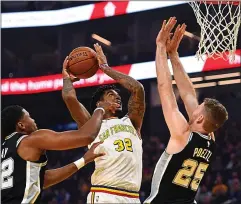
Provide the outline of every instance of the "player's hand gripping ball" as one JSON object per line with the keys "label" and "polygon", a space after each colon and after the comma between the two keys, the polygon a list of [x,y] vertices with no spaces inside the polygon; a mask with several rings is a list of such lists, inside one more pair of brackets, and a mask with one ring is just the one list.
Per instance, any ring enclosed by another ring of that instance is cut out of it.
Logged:
{"label": "player's hand gripping ball", "polygon": [[68,71],[72,74],[80,79],[84,79],[92,77],[97,71],[99,67],[98,62],[96,55],[96,52],[92,49],[88,47],[79,47],[75,49],[69,54],[68,63]]}

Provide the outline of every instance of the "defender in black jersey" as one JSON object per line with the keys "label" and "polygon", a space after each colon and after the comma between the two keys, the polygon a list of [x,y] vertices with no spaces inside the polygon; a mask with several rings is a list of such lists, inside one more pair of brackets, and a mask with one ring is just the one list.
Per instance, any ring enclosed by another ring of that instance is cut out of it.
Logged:
{"label": "defender in black jersey", "polygon": [[[18,146],[22,139],[25,134],[14,132],[6,137],[1,146],[2,152],[1,159],[2,157],[2,180],[1,185],[2,203],[16,204],[23,203],[28,203],[35,200],[35,203],[38,203],[40,198],[39,194],[43,186],[44,177],[46,164],[47,164],[47,157],[45,153],[36,161],[33,162],[22,159],[17,152]],[[31,192],[27,192],[28,189]]]}
{"label": "defender in black jersey", "polygon": [[47,163],[47,159],[45,150],[56,150],[69,149],[84,146],[91,142],[96,136],[98,134],[104,112],[102,108],[94,113],[92,117],[80,130],[63,132],[59,133],[48,130],[37,130],[37,126],[26,110],[19,106],[9,106],[1,112],[2,131],[1,162],[1,203],[6,204],[16,204],[39,203],[42,188],[46,188],[64,180],[76,172],[84,165],[92,161],[97,157],[103,154],[94,154],[94,150],[98,144],[96,144],[94,148],[86,153],[83,158],[83,165],[79,167],[76,163],[72,163],[61,168],[45,171],[45,167]]}
{"label": "defender in black jersey", "polygon": [[160,158],[156,165],[152,180],[152,189],[151,196],[146,200],[152,200],[151,204],[152,203],[163,204],[191,204],[195,203],[194,199],[199,185],[203,177],[209,166],[211,160],[214,153],[215,147],[215,143],[211,137],[212,136],[207,136],[197,132],[191,132],[188,143],[185,147],[180,153],[174,154],[170,154],[165,151]]}
{"label": "defender in black jersey", "polygon": [[[195,196],[202,179],[209,166],[215,150],[215,140],[213,132],[223,125],[228,118],[228,114],[224,106],[214,99],[205,99],[203,103],[199,106],[197,100],[195,91],[192,84],[184,70],[178,56],[177,50],[186,28],[185,24],[177,27],[173,37],[170,40],[170,34],[177,21],[173,16],[168,22],[164,21],[156,40],[157,47],[156,54],[156,68],[158,84],[158,90],[160,97],[164,116],[170,132],[171,136],[166,149],[160,158],[156,166],[153,176],[150,196],[143,203],[166,204],[195,204]],[[173,67],[174,76],[182,99],[185,105],[189,118],[189,124],[178,109],[174,93],[173,94],[171,75],[168,67],[167,56],[167,52],[169,56]]]}
{"label": "defender in black jersey", "polygon": [[69,177],[85,164],[92,161],[97,157],[104,154],[94,154],[94,150],[98,144],[88,151],[82,159],[61,168],[45,171],[45,167],[47,163],[46,150],[66,150],[89,145],[95,138],[99,131],[105,111],[114,111],[120,105],[107,102],[101,102],[98,107],[94,112],[91,118],[79,130],[62,132],[56,132],[49,130],[38,130],[34,120],[30,116],[26,110],[19,106],[10,106],[4,109],[1,113],[1,131],[2,141],[1,164],[1,203],[6,204],[35,203],[39,203],[42,188],[46,188],[50,186],[58,183]]}

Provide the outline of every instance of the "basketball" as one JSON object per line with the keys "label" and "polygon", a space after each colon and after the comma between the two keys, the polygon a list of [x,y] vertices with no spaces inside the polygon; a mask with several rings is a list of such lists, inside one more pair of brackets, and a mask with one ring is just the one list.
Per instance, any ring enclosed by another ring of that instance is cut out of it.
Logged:
{"label": "basketball", "polygon": [[97,71],[99,67],[98,65],[98,61],[96,56],[96,52],[92,49],[88,47],[79,47],[75,49],[69,54],[69,59],[68,68],[71,73],[75,76],[81,79],[84,79],[92,77]]}

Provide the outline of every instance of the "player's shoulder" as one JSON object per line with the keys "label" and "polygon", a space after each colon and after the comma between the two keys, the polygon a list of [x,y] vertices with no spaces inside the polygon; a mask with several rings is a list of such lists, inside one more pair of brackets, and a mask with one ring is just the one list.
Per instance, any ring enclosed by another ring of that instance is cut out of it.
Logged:
{"label": "player's shoulder", "polygon": [[212,136],[210,135],[201,133],[197,131],[192,131],[192,138],[202,140],[208,140],[213,141]]}
{"label": "player's shoulder", "polygon": [[122,120],[124,122],[126,122],[132,125],[133,125],[131,119],[130,119],[128,114],[127,114],[121,118],[119,119]]}
{"label": "player's shoulder", "polygon": [[5,140],[14,139],[15,139],[22,136],[23,135],[25,135],[23,133],[15,132],[12,133],[5,137]]}
{"label": "player's shoulder", "polygon": [[38,130],[37,130],[28,135],[25,136],[27,136],[26,138],[30,140],[33,138],[44,138],[44,136],[51,134],[57,134],[59,133],[49,129],[40,129]]}
{"label": "player's shoulder", "polygon": [[5,136],[5,140],[2,143],[2,148],[9,148],[13,150],[13,149],[17,149],[19,145],[24,138],[28,136],[29,135],[23,134],[25,133],[14,132],[12,133],[6,137]]}
{"label": "player's shoulder", "polygon": [[6,142],[10,141],[11,142],[19,141],[18,140],[26,135],[27,134],[16,132],[11,133],[10,135],[6,136],[4,141]]}
{"label": "player's shoulder", "polygon": [[192,135],[189,141],[189,146],[194,147],[203,147],[211,149],[216,147],[216,143],[213,139],[212,136],[207,134],[207,135],[194,131],[196,132],[192,132]]}

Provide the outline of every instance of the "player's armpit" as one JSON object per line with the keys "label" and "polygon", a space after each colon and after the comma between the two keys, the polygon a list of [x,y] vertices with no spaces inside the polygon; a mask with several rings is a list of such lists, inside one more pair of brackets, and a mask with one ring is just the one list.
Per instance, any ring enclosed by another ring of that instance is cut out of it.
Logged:
{"label": "player's armpit", "polygon": [[90,118],[91,117],[89,113],[85,107],[78,101],[75,90],[72,84],[72,82],[70,78],[65,78],[63,79],[63,83],[62,96],[64,101],[72,117],[76,122],[78,124],[78,128],[82,127]]}
{"label": "player's armpit", "polygon": [[48,170],[45,172],[44,179],[43,189],[45,189],[51,186],[61,182],[66,179],[72,175],[76,172],[78,171],[78,169],[74,163],[72,163],[57,169]]}
{"label": "player's armpit", "polygon": [[172,87],[168,85],[158,85],[158,91],[160,96],[164,117],[170,132],[171,136],[171,137],[175,137],[177,139],[187,139],[189,134],[190,130],[188,123],[184,117],[179,110],[177,105],[175,96],[172,90]]}
{"label": "player's armpit", "polygon": [[64,150],[76,148],[84,146],[86,146],[92,142],[93,142],[96,136],[97,136],[100,129],[103,117],[104,112],[101,110],[96,110],[92,116],[90,120],[89,120],[78,130],[69,131],[61,132],[57,132],[49,130],[40,130],[36,131],[27,137],[23,139],[21,143],[25,145],[43,150]]}

